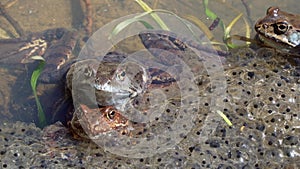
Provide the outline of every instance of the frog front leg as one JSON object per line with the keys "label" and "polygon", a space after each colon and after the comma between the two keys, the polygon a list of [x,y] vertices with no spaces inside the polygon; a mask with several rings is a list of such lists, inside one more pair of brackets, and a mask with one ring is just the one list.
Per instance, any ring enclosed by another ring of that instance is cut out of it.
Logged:
{"label": "frog front leg", "polygon": [[43,56],[45,58],[46,64],[45,68],[40,77],[40,80],[47,83],[53,83],[59,81],[64,81],[64,78],[66,73],[70,67],[75,61],[75,58],[72,53],[76,45],[78,37],[76,32],[74,32],[66,30],[62,34],[56,30],[56,33],[54,37],[47,37],[53,40],[48,43],[50,45],[46,50]]}
{"label": "frog front leg", "polygon": [[13,39],[0,40],[0,44],[4,47],[0,49],[0,63],[5,64],[16,64],[21,63],[25,64],[35,62],[32,58],[34,56],[41,56],[46,60],[46,64],[40,78],[41,81],[47,83],[55,83],[58,81],[63,80],[63,78],[70,65],[73,61],[72,52],[77,42],[77,33],[68,30],[63,28],[55,28],[36,33],[32,33],[26,37],[17,38]]}

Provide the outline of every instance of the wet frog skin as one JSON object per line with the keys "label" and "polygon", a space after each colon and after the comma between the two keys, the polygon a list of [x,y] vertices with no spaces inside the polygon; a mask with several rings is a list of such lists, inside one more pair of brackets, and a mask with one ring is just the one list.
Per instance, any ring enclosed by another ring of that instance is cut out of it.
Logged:
{"label": "wet frog skin", "polygon": [[[104,61],[101,62],[95,59],[88,59],[76,62],[71,67],[67,74],[67,88],[72,92],[73,102],[76,110],[73,114],[72,120],[70,122],[70,126],[75,133],[81,137],[96,139],[98,137],[113,131],[117,132],[123,135],[128,135],[132,132],[135,132],[137,126],[141,126],[144,124],[138,124],[134,126],[132,122],[123,116],[122,110],[135,99],[135,97],[142,95],[143,92],[148,79],[142,67],[128,65],[128,67],[120,65],[120,60],[116,59],[116,57],[122,58],[120,54],[113,54],[109,53],[105,57]],[[99,106],[96,108],[92,107]]]}
{"label": "wet frog skin", "polygon": [[123,110],[127,103],[131,101],[131,99],[142,93],[149,79],[146,70],[142,67],[136,64],[130,63],[126,65],[122,65],[121,62],[123,59],[123,54],[112,53],[108,53],[104,60],[100,61],[96,59],[88,59],[76,62],[77,63],[73,64],[67,74],[67,86],[69,90],[73,92],[73,97],[81,103],[89,104],[93,103],[93,100],[96,100],[98,105],[103,106],[113,106],[119,110]]}
{"label": "wet frog skin", "polygon": [[109,106],[98,108],[93,109],[83,104],[80,104],[80,105],[77,109],[70,124],[72,129],[75,133],[81,137],[94,139],[97,135],[105,133],[112,130],[119,131],[125,130],[126,127],[128,127],[129,123],[128,119],[127,119],[121,115],[121,114],[118,110],[111,106]]}
{"label": "wet frog skin", "polygon": [[81,138],[94,139],[98,139],[98,137],[111,132],[114,131],[122,135],[132,136],[133,134],[142,132],[145,125],[144,123],[134,123],[122,115],[122,112],[121,112],[112,106],[107,106],[96,108],[91,108],[83,104],[80,104],[75,113],[73,118],[70,123],[72,130],[75,135],[79,135]]}
{"label": "wet frog skin", "polygon": [[255,25],[255,29],[258,34],[258,38],[266,45],[273,48],[278,49],[281,51],[286,52],[291,54],[300,55],[300,15],[292,14],[281,10],[277,7],[270,7],[267,12],[265,17],[258,20]]}

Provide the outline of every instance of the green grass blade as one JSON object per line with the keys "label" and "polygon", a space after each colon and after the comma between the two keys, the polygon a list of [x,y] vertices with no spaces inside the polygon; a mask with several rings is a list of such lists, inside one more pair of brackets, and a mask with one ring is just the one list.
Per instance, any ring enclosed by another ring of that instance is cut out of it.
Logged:
{"label": "green grass blade", "polygon": [[229,126],[232,126],[233,125],[229,119],[228,119],[224,113],[219,110],[217,110],[217,112]]}
{"label": "green grass blade", "polygon": [[109,37],[109,39],[113,38],[111,37],[117,35],[119,33],[124,29],[131,24],[135,22],[139,22],[143,24],[147,29],[155,29],[152,26],[152,25],[145,21],[140,19],[140,17],[142,17],[147,14],[150,14],[148,13],[144,13],[136,17],[129,19],[126,20],[120,23],[114,28]]}
{"label": "green grass blade", "polygon": [[230,37],[230,33],[233,26],[241,17],[243,14],[241,13],[236,17],[234,18],[226,28],[224,34],[225,38],[226,38]]}
{"label": "green grass blade", "polygon": [[153,19],[159,24],[162,29],[167,30],[171,30],[168,27],[162,20],[154,11],[153,13],[153,9],[150,8],[146,3],[141,0],[135,0],[144,10],[145,12],[149,12]]}
{"label": "green grass blade", "polygon": [[38,77],[39,77],[42,71],[45,64],[45,61],[41,60],[37,68],[33,72],[31,78],[31,85],[35,99],[37,105],[38,111],[39,127],[43,128],[43,126],[44,128],[47,124],[44,112],[42,108],[42,105],[41,105],[37,95],[36,89]]}
{"label": "green grass blade", "polygon": [[188,29],[200,44],[201,42],[197,36],[196,36],[194,32],[191,28],[191,25],[174,13],[170,11],[158,9],[150,11],[146,12],[145,12],[133,18],[128,19],[118,24],[112,31],[109,37],[109,39],[116,35],[124,29],[131,24],[135,22],[141,22],[146,28],[150,29],[154,29],[150,24],[145,21],[139,18],[146,16],[144,15],[148,15],[152,13],[160,12],[168,14],[175,16],[178,20],[182,22],[184,26],[186,26]]}
{"label": "green grass blade", "polygon": [[217,15],[208,8],[208,0],[203,0],[204,8],[205,8],[205,12],[206,16],[208,16],[211,20],[215,20],[217,17]]}

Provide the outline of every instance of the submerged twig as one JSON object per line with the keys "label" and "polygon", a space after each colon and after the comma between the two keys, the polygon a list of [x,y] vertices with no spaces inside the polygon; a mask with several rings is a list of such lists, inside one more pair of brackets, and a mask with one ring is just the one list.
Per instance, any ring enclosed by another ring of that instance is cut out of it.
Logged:
{"label": "submerged twig", "polygon": [[85,5],[86,10],[85,15],[86,23],[85,28],[87,35],[88,36],[90,37],[92,33],[92,27],[93,23],[92,18],[92,14],[91,1],[89,0],[83,0],[83,1]]}
{"label": "submerged twig", "polygon": [[19,35],[20,36],[24,36],[24,31],[21,27],[16,20],[15,20],[9,15],[8,14],[5,8],[5,6],[3,6],[0,2],[0,15],[2,15],[14,28]]}
{"label": "submerged twig", "polygon": [[6,9],[14,5],[18,0],[15,0],[7,2],[5,5],[3,5],[5,9]]}
{"label": "submerged twig", "polygon": [[246,0],[241,0],[242,3],[246,10],[247,16],[248,19],[251,25],[253,25],[253,22],[251,18],[251,11],[248,4],[247,4]]}
{"label": "submerged twig", "polygon": [[15,37],[15,35],[6,27],[0,27],[0,39],[7,39],[13,37]]}

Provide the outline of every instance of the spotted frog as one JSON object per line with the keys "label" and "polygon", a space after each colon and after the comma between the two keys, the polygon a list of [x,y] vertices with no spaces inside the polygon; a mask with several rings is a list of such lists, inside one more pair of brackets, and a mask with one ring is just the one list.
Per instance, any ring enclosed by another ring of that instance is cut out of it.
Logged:
{"label": "spotted frog", "polygon": [[300,55],[299,49],[300,47],[300,15],[289,13],[281,10],[277,7],[270,7],[267,11],[266,16],[263,18],[258,20],[255,25],[255,29],[258,35],[258,37],[264,44],[268,46],[279,50],[285,52],[292,54]]}

